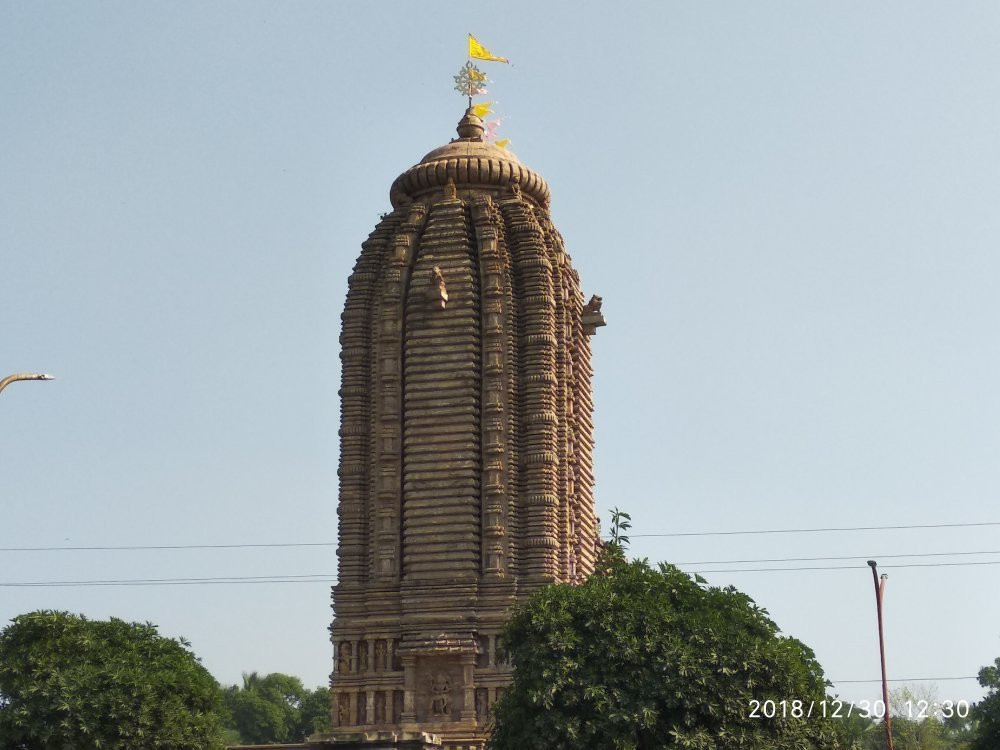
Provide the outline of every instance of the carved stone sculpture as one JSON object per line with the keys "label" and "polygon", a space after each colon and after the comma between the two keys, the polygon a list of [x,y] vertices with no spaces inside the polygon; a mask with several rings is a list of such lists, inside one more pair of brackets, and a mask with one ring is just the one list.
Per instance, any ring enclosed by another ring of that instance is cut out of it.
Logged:
{"label": "carved stone sculpture", "polygon": [[450,678],[445,674],[437,674],[432,678],[431,689],[431,713],[437,717],[448,717],[451,713],[451,702],[450,698],[451,686]]}
{"label": "carved stone sculpture", "polygon": [[445,309],[448,301],[448,294],[444,277],[440,268],[435,265],[431,271],[430,290],[429,297],[436,307],[438,305],[441,309]]}
{"label": "carved stone sculpture", "polygon": [[345,693],[340,693],[337,705],[337,725],[342,727],[350,725],[350,699],[349,695]]}
{"label": "carved stone sculpture", "polygon": [[368,643],[362,640],[358,645],[358,653],[357,662],[358,666],[357,668],[359,672],[364,672],[368,671]]}
{"label": "carved stone sculpture", "polygon": [[342,641],[339,646],[339,656],[337,670],[340,674],[345,674],[351,672],[352,643],[348,641]]}
{"label": "carved stone sculpture", "polygon": [[601,311],[602,303],[602,297],[594,294],[583,309],[581,318],[584,328],[584,332],[588,335],[595,335],[597,327],[605,326],[606,322]]}
{"label": "carved stone sculpture", "polygon": [[476,712],[477,720],[484,723],[488,717],[488,693],[487,689],[481,688],[477,688],[475,694]]}

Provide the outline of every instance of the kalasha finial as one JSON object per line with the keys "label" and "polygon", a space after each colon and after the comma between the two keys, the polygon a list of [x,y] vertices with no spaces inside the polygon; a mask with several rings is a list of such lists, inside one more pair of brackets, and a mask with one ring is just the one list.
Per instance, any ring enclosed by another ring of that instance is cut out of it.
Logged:
{"label": "kalasha finial", "polygon": [[485,129],[482,119],[474,113],[471,106],[465,113],[457,127],[457,131],[460,138],[464,140],[478,140],[482,142]]}

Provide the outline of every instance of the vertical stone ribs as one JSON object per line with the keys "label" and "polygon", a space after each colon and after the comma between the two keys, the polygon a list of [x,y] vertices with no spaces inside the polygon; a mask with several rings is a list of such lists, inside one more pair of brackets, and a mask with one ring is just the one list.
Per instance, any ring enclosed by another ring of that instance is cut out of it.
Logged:
{"label": "vertical stone ribs", "polygon": [[561,290],[557,307],[560,319],[558,348],[564,360],[560,368],[561,404],[564,408],[560,420],[560,508],[561,524],[560,547],[563,554],[565,581],[581,583],[595,567],[597,547],[597,518],[593,508],[593,472],[592,465],[593,443],[590,344],[582,323],[583,300],[578,273],[573,269],[560,234],[546,214],[540,218],[549,246],[560,260],[556,265]]}
{"label": "vertical stone ribs", "polygon": [[[407,297],[404,340],[403,483],[403,573],[406,580],[477,578],[480,566],[480,346],[479,271],[473,249],[472,234],[466,205],[455,197],[446,197],[431,208],[425,233],[420,240]],[[444,301],[435,280],[438,269],[448,295]]]}
{"label": "vertical stone ribs", "polygon": [[[583,301],[579,281],[547,212],[524,198],[515,184],[501,199],[480,195],[468,203],[450,196],[430,207],[419,202],[386,216],[364,244],[350,281],[341,337],[343,366],[340,483],[340,578],[343,583],[398,580],[402,565],[417,578],[463,573],[499,577],[520,573],[528,580],[580,581],[593,569],[597,539],[593,500],[591,371],[589,341],[580,323]],[[435,268],[440,269],[448,301],[434,298]]]}
{"label": "vertical stone ribs", "polygon": [[572,509],[575,499],[573,488],[573,431],[570,422],[573,406],[573,387],[572,364],[574,353],[572,330],[573,292],[567,272],[567,257],[554,232],[542,216],[547,247],[553,260],[556,325],[556,380],[558,417],[557,426],[557,483],[559,503],[558,514],[559,581],[570,581],[575,577],[576,559],[573,542],[574,524]]}
{"label": "vertical stone ribs", "polygon": [[368,469],[372,399],[370,374],[371,368],[370,318],[373,306],[372,299],[386,245],[400,220],[400,211],[395,211],[382,220],[362,246],[362,252],[349,279],[347,298],[342,316],[341,351],[342,368],[341,409],[339,482],[338,579],[342,585],[362,584],[366,579],[368,543],[367,525],[368,487]]}
{"label": "vertical stone ribs", "polygon": [[[576,537],[574,542],[578,550],[577,581],[581,581],[594,570],[599,547],[598,520],[594,507],[594,487],[593,452],[594,442],[592,380],[593,374],[589,336],[584,332],[581,320],[583,299],[581,294],[577,302],[577,313],[574,321],[576,349],[573,365],[576,385],[574,407],[571,423],[575,445],[574,456]],[[580,289],[578,273],[573,270],[574,288]]]}
{"label": "vertical stone ribs", "polygon": [[482,536],[481,571],[486,578],[505,578],[511,559],[509,535],[510,501],[512,484],[516,495],[516,476],[511,463],[511,442],[516,442],[517,433],[511,419],[511,403],[515,400],[513,350],[514,306],[506,247],[502,243],[502,226],[498,211],[489,196],[480,196],[472,202],[472,212],[478,248],[480,281],[482,288],[482,360],[483,364],[482,401]]}
{"label": "vertical stone ribs", "polygon": [[521,395],[519,376],[521,362],[519,342],[520,336],[521,316],[517,304],[520,297],[513,268],[513,261],[503,229],[503,219],[498,206],[494,202],[491,206],[492,222],[499,230],[499,250],[503,267],[505,289],[509,295],[509,326],[506,332],[507,363],[508,371],[506,379],[507,397],[506,405],[510,431],[507,446],[508,453],[507,466],[508,471],[507,484],[507,536],[508,572],[513,576],[519,575],[519,543],[520,515],[518,499],[521,493],[521,416],[519,406]]}
{"label": "vertical stone ribs", "polygon": [[385,269],[380,280],[380,294],[372,321],[375,350],[372,375],[377,391],[374,405],[372,491],[373,502],[369,514],[371,549],[369,556],[372,578],[385,582],[395,582],[399,576],[402,498],[401,458],[402,446],[402,420],[403,326],[406,294],[419,238],[427,217],[427,206],[419,202],[410,207],[406,219],[392,240],[384,261]]}
{"label": "vertical stone ribs", "polygon": [[519,569],[529,587],[535,582],[559,580],[558,540],[559,536],[557,470],[557,411],[555,290],[553,280],[553,265],[544,242],[544,236],[531,204],[522,198],[519,188],[514,184],[509,197],[504,198],[500,203],[519,287],[521,332],[519,372],[521,403],[521,460],[522,468],[519,516]]}

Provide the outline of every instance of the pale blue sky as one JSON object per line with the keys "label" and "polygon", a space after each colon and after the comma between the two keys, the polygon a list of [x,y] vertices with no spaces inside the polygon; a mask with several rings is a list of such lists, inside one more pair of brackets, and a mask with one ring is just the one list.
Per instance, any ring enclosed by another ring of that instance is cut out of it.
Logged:
{"label": "pale blue sky", "polygon": [[[644,533],[1000,521],[1000,298],[1000,147],[1000,7],[991,2],[649,2],[587,8],[578,3],[36,2],[0,1],[0,371],[51,370],[56,382],[14,384],[0,396],[0,547],[322,542],[336,539],[338,327],[346,280],[363,240],[386,209],[393,178],[453,135],[464,102],[451,88],[469,30],[515,65],[489,67],[511,149],[549,180],[554,214],[588,293],[601,293],[608,323],[595,339],[598,511],[620,506]],[[899,554],[1000,550],[1000,526],[978,528],[722,537],[636,538],[635,554],[676,562],[853,555],[849,570],[708,574],[712,583],[735,584],[767,608],[782,628],[813,647],[831,679],[878,678],[871,578],[864,559]],[[221,682],[238,682],[242,670],[287,672],[324,684],[331,661],[326,583],[154,587],[0,588],[0,621],[39,607],[154,621],[168,635],[184,635]],[[999,565],[890,568],[889,562],[1000,562],[997,555],[882,559],[889,575],[886,621],[890,672],[899,678],[969,676],[1000,654]],[[333,547],[278,549],[111,552],[0,552],[0,582],[334,573]],[[940,682],[940,698],[977,698],[975,681]],[[843,684],[843,696],[874,699],[877,684]]]}

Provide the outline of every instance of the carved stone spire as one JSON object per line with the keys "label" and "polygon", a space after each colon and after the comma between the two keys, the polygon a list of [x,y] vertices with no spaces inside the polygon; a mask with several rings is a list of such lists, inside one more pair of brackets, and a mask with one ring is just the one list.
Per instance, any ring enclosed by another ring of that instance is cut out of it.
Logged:
{"label": "carved stone spire", "polygon": [[390,192],[393,207],[365,242],[349,282],[341,339],[343,364],[339,518],[339,572],[331,631],[336,651],[332,690],[334,732],[433,732],[475,748],[485,739],[489,708],[510,678],[510,668],[502,663],[496,640],[510,606],[532,589],[547,582],[581,582],[594,568],[598,539],[593,503],[591,370],[589,333],[602,323],[599,299],[585,306],[577,274],[548,213],[549,189],[545,181],[508,151],[482,141],[483,123],[470,109],[458,125],[459,138],[435,150],[396,179]]}

